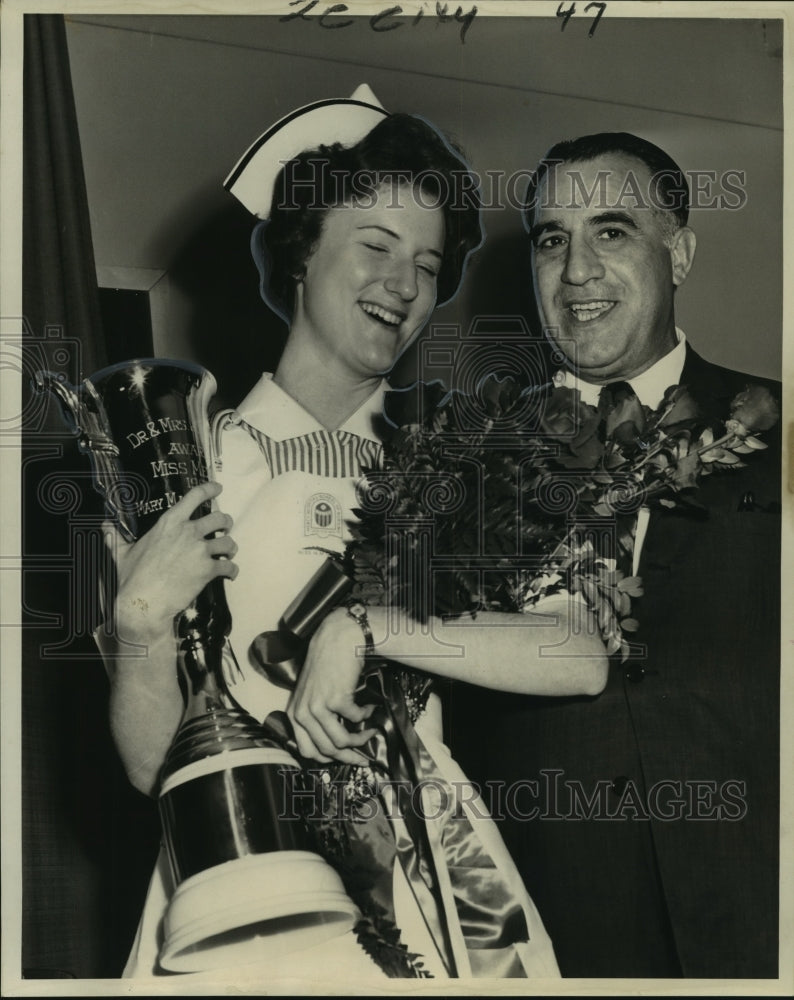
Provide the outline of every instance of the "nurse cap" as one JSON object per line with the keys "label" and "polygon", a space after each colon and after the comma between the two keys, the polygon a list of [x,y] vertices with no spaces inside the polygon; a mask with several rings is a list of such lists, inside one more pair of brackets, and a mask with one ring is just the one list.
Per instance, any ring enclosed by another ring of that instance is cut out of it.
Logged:
{"label": "nurse cap", "polygon": [[248,148],[224,182],[224,187],[232,194],[254,215],[261,219],[267,219],[270,214],[275,183],[282,166],[306,150],[339,142],[342,146],[352,146],[366,135],[388,115],[368,86],[364,84],[358,87],[349,99],[333,99],[314,102],[288,114],[268,129]]}

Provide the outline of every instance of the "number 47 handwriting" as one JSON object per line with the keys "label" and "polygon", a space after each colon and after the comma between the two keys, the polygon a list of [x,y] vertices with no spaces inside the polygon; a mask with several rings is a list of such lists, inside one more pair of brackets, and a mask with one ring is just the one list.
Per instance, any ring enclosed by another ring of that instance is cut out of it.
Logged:
{"label": "number 47 handwriting", "polygon": [[[598,12],[595,16],[587,36],[592,38],[600,20],[607,6],[607,2],[590,2],[584,8],[585,14],[596,8]],[[560,2],[557,9],[557,17],[562,19],[561,31],[564,31],[570,19],[576,12],[576,5],[573,1],[568,8],[564,10],[564,3]]]}

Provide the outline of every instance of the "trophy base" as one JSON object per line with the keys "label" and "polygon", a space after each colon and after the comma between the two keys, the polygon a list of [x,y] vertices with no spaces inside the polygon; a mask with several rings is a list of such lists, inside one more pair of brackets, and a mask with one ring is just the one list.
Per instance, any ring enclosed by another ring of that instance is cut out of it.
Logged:
{"label": "trophy base", "polygon": [[230,861],[195,875],[179,885],[172,898],[164,920],[164,942],[159,962],[165,970],[180,973],[199,972],[260,961],[313,946],[350,931],[359,916],[359,911],[347,895],[336,872],[317,855],[302,851],[277,851]]}

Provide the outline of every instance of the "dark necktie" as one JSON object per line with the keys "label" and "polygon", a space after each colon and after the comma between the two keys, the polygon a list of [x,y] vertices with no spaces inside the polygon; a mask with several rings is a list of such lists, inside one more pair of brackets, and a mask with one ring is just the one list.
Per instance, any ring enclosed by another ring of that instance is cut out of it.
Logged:
{"label": "dark necktie", "polygon": [[607,412],[612,408],[616,407],[627,400],[637,395],[631,385],[626,381],[615,381],[606,384],[600,389],[598,407],[602,412]]}
{"label": "dark necktie", "polygon": [[[623,420],[631,421],[636,414],[637,399],[635,391],[627,381],[621,380],[605,384],[601,389],[599,394],[598,409],[606,428],[606,433],[613,433]],[[632,575],[633,563],[633,554],[637,525],[637,511],[631,513],[615,514],[616,548],[617,568],[627,577]]]}

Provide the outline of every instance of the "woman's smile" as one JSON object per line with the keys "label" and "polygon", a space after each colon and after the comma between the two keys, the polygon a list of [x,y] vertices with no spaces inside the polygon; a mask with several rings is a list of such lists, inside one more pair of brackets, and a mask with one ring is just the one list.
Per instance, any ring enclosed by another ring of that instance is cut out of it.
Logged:
{"label": "woman's smile", "polygon": [[372,302],[364,301],[360,303],[363,311],[381,323],[393,328],[398,326],[403,322],[406,317],[406,313],[398,313],[392,310]]}

